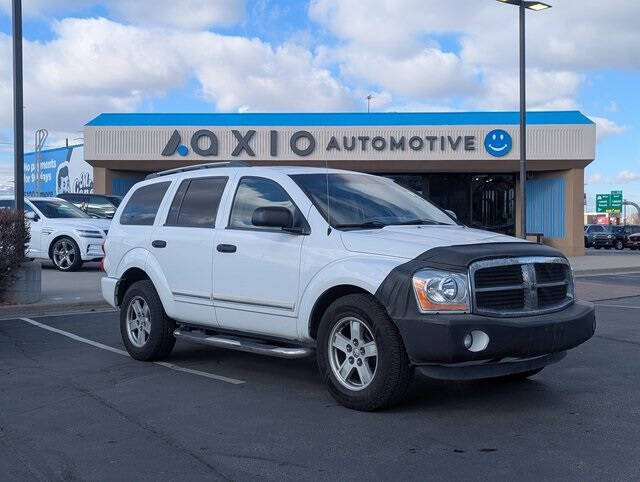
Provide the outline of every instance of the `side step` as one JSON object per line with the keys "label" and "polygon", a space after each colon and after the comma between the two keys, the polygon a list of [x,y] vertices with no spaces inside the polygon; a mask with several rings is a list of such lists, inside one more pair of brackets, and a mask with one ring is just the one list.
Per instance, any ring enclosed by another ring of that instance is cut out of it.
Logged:
{"label": "side step", "polygon": [[277,345],[273,343],[253,338],[246,338],[238,336],[215,334],[217,335],[209,335],[199,330],[191,330],[179,328],[174,331],[174,336],[185,340],[217,347],[282,358],[293,359],[306,358],[314,355],[315,351],[313,348],[304,346],[289,346]]}

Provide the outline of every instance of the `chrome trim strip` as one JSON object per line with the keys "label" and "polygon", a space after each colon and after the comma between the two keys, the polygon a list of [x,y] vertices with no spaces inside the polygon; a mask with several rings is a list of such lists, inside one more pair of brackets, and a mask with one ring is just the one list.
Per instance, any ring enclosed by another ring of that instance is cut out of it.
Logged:
{"label": "chrome trim strip", "polygon": [[[483,260],[472,263],[469,269],[469,280],[471,287],[471,299],[474,313],[502,317],[516,317],[549,313],[561,310],[574,302],[575,296],[573,287],[571,266],[566,258],[556,257],[532,256],[528,257],[504,258]],[[521,264],[523,279],[522,285],[506,285],[493,288],[475,288],[475,274],[480,269]],[[486,310],[477,308],[476,293],[507,290],[510,289],[522,289],[524,293],[524,308],[517,310]],[[554,263],[566,265],[568,269],[566,279],[560,282],[537,283],[534,264],[554,264]],[[565,301],[555,305],[543,308],[538,308],[538,288],[567,285],[567,293]]]}
{"label": "chrome trim strip", "polygon": [[211,301],[210,297],[209,296],[199,295],[181,292],[172,292],[173,295],[176,296],[191,298],[201,299],[202,300]]}
{"label": "chrome trim strip", "polygon": [[234,303],[265,307],[289,310],[290,311],[294,311],[296,305],[292,303],[258,300],[256,299],[227,296],[212,295],[212,301],[217,301]]}

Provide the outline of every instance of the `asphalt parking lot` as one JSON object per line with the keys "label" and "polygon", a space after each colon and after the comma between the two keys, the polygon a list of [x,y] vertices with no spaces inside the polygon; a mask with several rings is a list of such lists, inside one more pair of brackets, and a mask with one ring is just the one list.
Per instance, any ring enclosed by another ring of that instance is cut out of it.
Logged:
{"label": "asphalt parking lot", "polygon": [[[404,405],[380,414],[349,411],[335,403],[321,383],[313,361],[288,361],[178,342],[167,364],[138,363],[123,353],[116,312],[41,317],[0,321],[0,468],[4,480],[41,479],[137,480],[186,479],[350,480],[355,479],[432,480],[470,479],[525,480],[565,479],[578,480],[640,480],[640,296],[597,302],[598,326],[595,337],[529,381],[515,383],[499,382],[446,383],[417,378]],[[589,277],[589,283],[615,286],[640,285],[640,275]]]}

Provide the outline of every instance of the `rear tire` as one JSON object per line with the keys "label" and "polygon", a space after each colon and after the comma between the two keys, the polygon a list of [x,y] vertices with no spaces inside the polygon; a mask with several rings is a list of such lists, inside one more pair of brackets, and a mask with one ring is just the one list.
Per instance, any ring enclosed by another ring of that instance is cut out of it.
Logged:
{"label": "rear tire", "polygon": [[320,373],[334,399],[346,407],[357,410],[370,411],[392,407],[401,402],[405,396],[412,380],[414,371],[397,328],[384,309],[372,296],[365,294],[352,294],[340,298],[331,304],[322,317],[318,331],[317,344],[317,360]]}
{"label": "rear tire", "polygon": [[120,327],[122,339],[127,351],[135,360],[150,361],[162,359],[168,356],[175,344],[175,338],[173,334],[175,327],[175,322],[166,315],[158,294],[150,280],[142,280],[132,284],[125,293],[120,310]]}
{"label": "rear tire", "polygon": [[615,245],[614,245],[616,250],[623,250],[624,246],[624,244],[622,240],[616,240]]}

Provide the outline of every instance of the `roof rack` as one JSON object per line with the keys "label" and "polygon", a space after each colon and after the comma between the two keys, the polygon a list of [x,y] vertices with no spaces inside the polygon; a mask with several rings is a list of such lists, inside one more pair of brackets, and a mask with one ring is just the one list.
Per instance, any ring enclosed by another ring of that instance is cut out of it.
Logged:
{"label": "roof rack", "polygon": [[215,168],[224,167],[250,167],[250,165],[242,161],[224,161],[222,162],[206,163],[181,167],[149,174],[145,178],[146,180],[177,173],[203,169]]}

